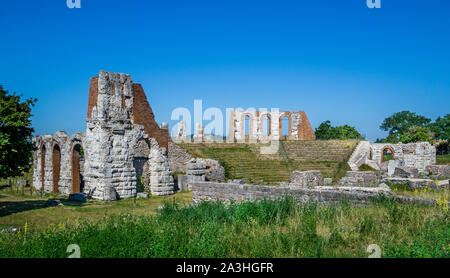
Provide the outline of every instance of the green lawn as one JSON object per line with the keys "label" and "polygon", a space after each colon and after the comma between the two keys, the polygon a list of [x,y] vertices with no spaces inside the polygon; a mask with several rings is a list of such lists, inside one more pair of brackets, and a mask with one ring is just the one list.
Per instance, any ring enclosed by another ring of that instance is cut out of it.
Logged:
{"label": "green lawn", "polygon": [[436,164],[445,165],[450,165],[450,155],[440,155],[436,156]]}
{"label": "green lawn", "polygon": [[[203,203],[197,206],[184,207],[176,203],[167,203],[163,210],[152,213],[133,213],[130,207],[120,215],[102,217],[95,221],[71,218],[47,229],[37,231],[30,225],[22,228],[19,234],[8,233],[0,237],[0,257],[68,257],[67,247],[72,244],[79,245],[82,258],[97,257],[175,257],[179,258],[230,257],[270,258],[275,257],[368,257],[367,246],[375,244],[381,247],[381,257],[450,257],[450,219],[448,210],[438,206],[430,206],[402,204],[383,198],[377,198],[370,207],[355,207],[344,201],[338,205],[325,207],[312,203],[298,204],[290,199],[226,205],[218,203]],[[96,216],[96,208],[92,207],[88,210]],[[121,201],[109,206],[122,206]]]}
{"label": "green lawn", "polygon": [[46,201],[50,198],[58,199],[53,195],[43,198],[32,196],[26,193],[23,195],[10,190],[10,188],[3,187],[0,191],[0,229],[7,227],[23,227],[27,222],[29,228],[40,230],[45,229],[49,226],[58,224],[77,219],[84,219],[95,222],[107,216],[118,215],[124,213],[128,213],[136,215],[151,215],[156,213],[157,209],[165,201],[172,202],[176,200],[182,203],[192,203],[192,196],[190,192],[181,192],[171,196],[165,197],[161,197],[153,196],[147,199],[137,199],[135,207],[133,199],[123,200],[107,203],[98,201],[83,203],[69,201],[66,199],[60,199],[64,206],[52,207],[45,206]]}

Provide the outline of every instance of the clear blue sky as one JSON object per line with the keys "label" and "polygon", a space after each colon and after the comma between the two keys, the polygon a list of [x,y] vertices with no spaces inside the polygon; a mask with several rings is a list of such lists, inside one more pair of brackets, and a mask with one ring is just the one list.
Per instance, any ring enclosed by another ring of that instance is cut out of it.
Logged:
{"label": "clear blue sky", "polygon": [[244,107],[276,107],[282,110],[305,110],[314,129],[323,121],[330,120],[336,125],[347,124],[354,126],[371,141],[386,135],[378,127],[385,117],[402,110],[410,110],[433,119],[450,112],[450,0],[382,0],[382,9],[367,9],[366,0],[254,0],[179,0],[81,0],[82,9],[67,9],[65,0],[0,0],[0,82],[5,88],[40,100],[34,110],[33,125],[37,134],[53,133],[58,130],[65,130],[70,134],[84,130],[88,98],[89,78],[104,70],[131,74],[134,82],[142,83],[159,123],[165,121],[169,122],[172,110],[178,107],[193,108],[193,99],[203,99],[203,107]]}

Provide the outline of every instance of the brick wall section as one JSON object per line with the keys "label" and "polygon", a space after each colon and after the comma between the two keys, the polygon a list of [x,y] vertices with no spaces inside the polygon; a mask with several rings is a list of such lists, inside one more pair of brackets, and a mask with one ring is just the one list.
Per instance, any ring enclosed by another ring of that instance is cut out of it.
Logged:
{"label": "brick wall section", "polygon": [[300,111],[300,123],[298,129],[299,136],[299,140],[315,140],[315,134],[311,126],[308,118],[305,112],[304,111]]}
{"label": "brick wall section", "polygon": [[169,133],[168,129],[161,129],[155,120],[154,114],[148,102],[144,91],[141,85],[134,83],[133,86],[133,91],[134,97],[132,113],[132,120],[134,124],[139,124],[144,126],[146,132],[150,137],[155,138],[161,148],[162,146],[168,150]]}
{"label": "brick wall section", "polygon": [[89,95],[88,106],[87,119],[91,118],[91,114],[93,109],[97,104],[98,90],[98,78],[96,77],[94,77],[90,79]]}
{"label": "brick wall section", "polygon": [[[141,84],[133,83],[133,92],[134,96],[132,112],[132,123],[137,124],[143,125],[147,134],[151,137],[156,139],[160,147],[165,147],[167,151],[168,149],[169,132],[168,129],[161,129],[155,120],[155,117],[151,107],[150,106],[142,86]],[[90,80],[89,96],[88,105],[87,119],[91,118],[91,114],[93,109],[97,104],[98,90],[98,79],[99,78],[95,77]]]}
{"label": "brick wall section", "polygon": [[342,198],[346,198],[352,203],[358,205],[370,204],[371,198],[377,196],[382,192],[395,198],[400,202],[414,203],[433,204],[433,201],[419,198],[400,196],[390,193],[380,188],[339,188],[327,186],[328,187],[316,187],[311,189],[305,188],[294,188],[296,189],[281,187],[240,184],[205,182],[195,182],[191,184],[193,202],[196,203],[203,201],[218,201],[227,202],[231,201],[240,202],[245,201],[270,200],[274,200],[282,198],[286,196],[291,196],[301,202],[310,200],[319,202],[326,205],[338,203]]}

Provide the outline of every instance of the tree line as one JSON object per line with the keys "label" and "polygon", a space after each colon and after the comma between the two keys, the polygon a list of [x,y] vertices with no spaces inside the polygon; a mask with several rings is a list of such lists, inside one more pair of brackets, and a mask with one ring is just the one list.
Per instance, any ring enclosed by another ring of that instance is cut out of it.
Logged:
{"label": "tree line", "polygon": [[[380,126],[380,129],[388,132],[387,138],[380,138],[375,141],[379,143],[406,143],[427,141],[433,143],[437,140],[448,141],[442,143],[447,145],[450,138],[450,113],[440,118],[440,116],[434,121],[426,117],[410,111],[400,111],[384,119]],[[322,140],[339,139],[337,140],[352,139],[365,139],[354,127],[348,125],[338,126],[332,126],[329,120],[328,120],[321,123],[315,130],[316,139]]]}

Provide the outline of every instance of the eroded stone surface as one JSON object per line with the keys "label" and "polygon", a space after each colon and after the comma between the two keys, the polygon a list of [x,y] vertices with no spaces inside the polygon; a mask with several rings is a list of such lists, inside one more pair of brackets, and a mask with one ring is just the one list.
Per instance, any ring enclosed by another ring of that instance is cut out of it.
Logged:
{"label": "eroded stone surface", "polygon": [[[161,128],[156,124],[153,114],[140,84],[133,83],[129,75],[100,71],[98,77],[92,78],[90,86],[86,134],[79,133],[69,137],[65,132],[58,132],[54,135],[37,136],[33,140],[36,149],[33,166],[34,170],[33,185],[37,190],[66,194],[84,192],[88,192],[92,198],[107,201],[113,201],[118,199],[134,197],[142,187],[147,187],[156,195],[162,195],[173,194],[174,190],[173,179],[167,156],[168,126],[163,124]],[[140,184],[143,176],[150,176],[147,184]],[[149,159],[153,164],[149,165]]]}
{"label": "eroded stone surface", "polygon": [[323,185],[323,178],[321,172],[317,170],[312,170],[310,171],[293,171],[291,174],[290,180],[291,186],[293,186],[297,185],[301,187],[308,186],[308,187],[321,186]]}
{"label": "eroded stone surface", "polygon": [[426,171],[425,173],[427,177],[435,179],[448,178],[450,178],[450,165],[430,165],[426,167]]}

